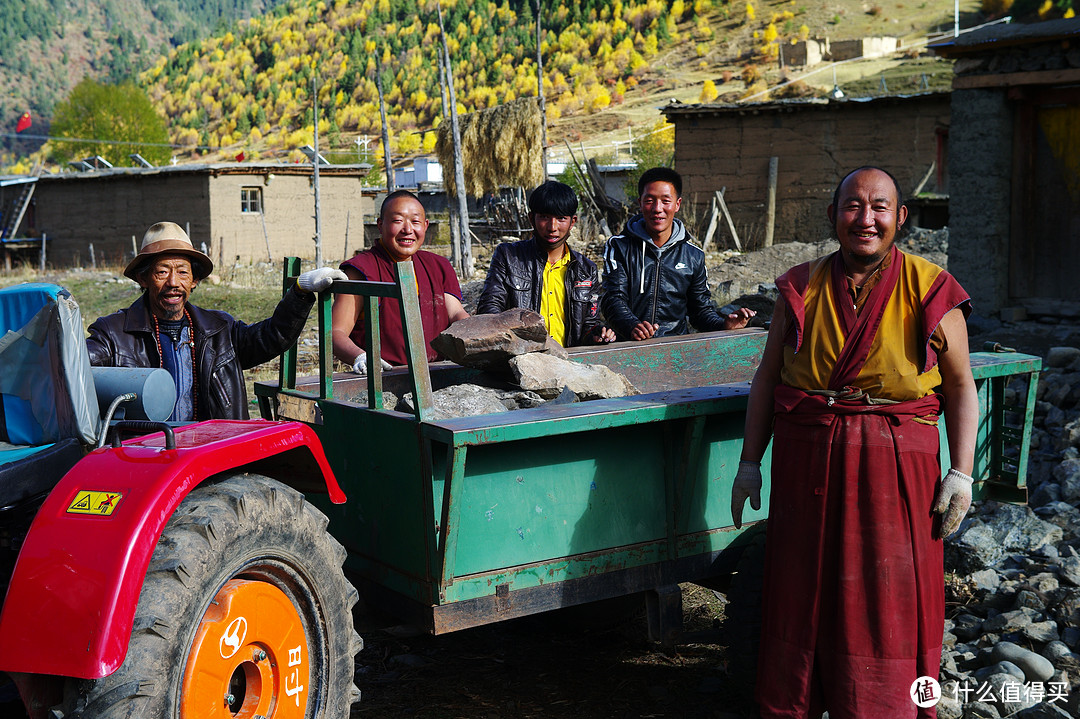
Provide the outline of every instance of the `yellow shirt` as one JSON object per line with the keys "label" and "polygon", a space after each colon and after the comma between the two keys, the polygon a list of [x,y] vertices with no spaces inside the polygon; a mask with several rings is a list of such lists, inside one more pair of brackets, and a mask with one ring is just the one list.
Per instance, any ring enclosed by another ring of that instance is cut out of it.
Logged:
{"label": "yellow shirt", "polygon": [[[902,401],[930,395],[941,382],[940,370],[936,364],[926,372],[921,372],[923,353],[923,321],[921,303],[941,269],[918,256],[905,255],[902,271],[883,314],[873,343],[860,373],[853,385],[874,398]],[[811,279],[805,295],[805,339],[799,353],[785,344],[781,381],[788,386],[811,390],[827,388],[834,365],[846,341],[837,306],[838,302],[852,302],[853,297],[835,298],[831,281],[831,255],[810,262]],[[865,287],[854,303],[861,312],[870,288]],[[872,285],[880,278],[874,276]]]}
{"label": "yellow shirt", "polygon": [[566,318],[566,304],[565,277],[570,255],[568,251],[555,263],[545,262],[540,308],[540,313],[544,319],[550,336],[565,347],[567,338],[565,322]]}

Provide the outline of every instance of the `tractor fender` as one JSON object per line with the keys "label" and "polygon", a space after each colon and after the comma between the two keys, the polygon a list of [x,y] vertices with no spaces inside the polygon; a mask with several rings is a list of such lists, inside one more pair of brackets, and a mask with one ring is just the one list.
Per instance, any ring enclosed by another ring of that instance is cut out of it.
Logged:
{"label": "tractor fender", "polygon": [[210,420],[175,429],[175,449],[166,449],[165,435],[160,432],[125,442],[120,448],[96,448],[64,475],[40,508],[23,543],[0,615],[0,670],[96,679],[112,674],[125,660],[141,588],[159,537],[178,505],[192,489],[215,474],[255,466],[260,471],[304,491],[321,490],[336,504],[346,501],[315,433],[303,423],[259,420]]}

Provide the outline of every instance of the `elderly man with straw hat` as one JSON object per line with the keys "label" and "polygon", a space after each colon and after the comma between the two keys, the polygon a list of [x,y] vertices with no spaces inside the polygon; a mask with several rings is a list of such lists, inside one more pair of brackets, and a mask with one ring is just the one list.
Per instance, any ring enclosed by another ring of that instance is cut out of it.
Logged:
{"label": "elderly man with straw hat", "polygon": [[143,293],[130,307],[98,319],[90,326],[87,344],[92,365],[126,367],[163,367],[171,373],[177,388],[177,402],[170,421],[249,418],[243,371],[270,360],[294,343],[303,329],[317,292],[327,289],[334,281],[347,279],[342,271],[329,267],[306,271],[278,304],[271,317],[250,326],[224,312],[201,309],[188,301],[192,292],[213,270],[213,263],[207,255],[195,249],[185,231],[173,222],[160,222],[147,229],[138,253],[123,273],[141,286]]}

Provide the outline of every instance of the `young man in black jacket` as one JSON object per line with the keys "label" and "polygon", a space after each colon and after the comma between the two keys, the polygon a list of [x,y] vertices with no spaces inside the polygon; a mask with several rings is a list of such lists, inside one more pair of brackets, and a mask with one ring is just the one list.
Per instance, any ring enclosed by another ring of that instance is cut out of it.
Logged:
{"label": "young man in black jacket", "polygon": [[567,239],[577,219],[576,213],[578,202],[572,188],[560,182],[548,181],[537,187],[529,197],[529,216],[534,236],[516,242],[499,244],[496,248],[478,305],[478,314],[492,314],[515,308],[530,308],[543,316],[549,335],[565,347],[614,341],[616,335],[598,319],[599,281],[596,265],[567,244]]}
{"label": "young man in black jacket", "polygon": [[604,254],[605,264],[602,307],[605,319],[621,340],[640,340],[689,332],[688,320],[699,331],[730,330],[744,327],[755,312],[745,308],[724,317],[716,311],[707,283],[704,251],[692,241],[683,224],[675,215],[681,206],[682,177],[670,168],[658,167],[645,171],[638,184],[640,214],[630,217],[622,234],[609,238]]}

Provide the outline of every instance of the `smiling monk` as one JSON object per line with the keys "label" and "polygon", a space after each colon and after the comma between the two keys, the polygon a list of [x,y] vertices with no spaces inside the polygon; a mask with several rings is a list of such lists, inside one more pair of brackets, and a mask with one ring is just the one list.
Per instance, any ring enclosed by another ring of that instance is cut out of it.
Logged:
{"label": "smiling monk", "polygon": [[[403,189],[388,195],[381,206],[377,223],[380,234],[379,243],[371,249],[359,253],[340,266],[352,280],[394,282],[394,262],[414,262],[421,317],[429,362],[440,358],[429,343],[455,321],[469,316],[462,306],[460,283],[447,258],[421,249],[429,223],[423,206],[414,194]],[[356,295],[340,294],[335,297],[332,315],[334,355],[341,361],[351,366],[354,372],[365,374],[367,358],[362,348],[365,329],[362,298]],[[398,299],[380,298],[379,325],[382,342],[381,352],[384,367],[406,365],[405,340]]]}
{"label": "smiling monk", "polygon": [[[776,281],[780,291],[761,364],[751,386],[739,471],[733,483],[731,508],[735,524],[740,527],[745,500],[760,510],[760,461],[772,435],[772,483],[766,545],[762,637],[756,694],[762,717],[819,718],[826,709],[831,719],[934,717],[934,707],[920,707],[911,699],[912,688],[938,676],[944,620],[943,537],[957,529],[970,504],[978,400],[970,367],[965,317],[970,310],[970,297],[946,271],[924,260],[901,252],[894,243],[907,216],[898,182],[884,170],[865,166],[848,174],[839,184],[827,212],[841,247],[837,252],[789,270]],[[944,414],[952,467],[941,479],[938,421]]]}

